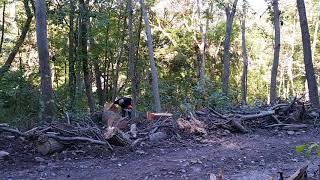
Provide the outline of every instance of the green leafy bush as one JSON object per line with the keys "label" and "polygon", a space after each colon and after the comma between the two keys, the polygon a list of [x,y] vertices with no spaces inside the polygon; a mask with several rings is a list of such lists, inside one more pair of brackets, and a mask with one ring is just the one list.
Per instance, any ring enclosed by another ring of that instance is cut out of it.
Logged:
{"label": "green leafy bush", "polygon": [[307,143],[309,144],[304,144],[296,147],[296,149],[295,149],[298,154],[300,154],[305,151],[305,155],[308,160],[309,160],[312,152],[315,151],[316,151],[317,156],[320,157],[320,145],[316,143]]}
{"label": "green leafy bush", "polygon": [[39,93],[29,80],[24,77],[22,71],[15,71],[13,72],[9,72],[4,75],[1,79],[0,84],[0,122],[5,122],[24,127],[28,128],[38,121],[39,103],[38,98],[39,100]]}

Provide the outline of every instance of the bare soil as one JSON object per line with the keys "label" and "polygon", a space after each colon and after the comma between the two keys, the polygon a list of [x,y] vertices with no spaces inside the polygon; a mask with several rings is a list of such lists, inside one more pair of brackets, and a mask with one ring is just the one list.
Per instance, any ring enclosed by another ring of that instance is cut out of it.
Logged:
{"label": "bare soil", "polygon": [[[26,145],[19,139],[0,139],[0,150],[4,150],[10,153],[10,157],[4,160],[0,160],[0,179],[111,179],[139,179],[143,180],[152,179],[209,179],[209,173],[218,174],[220,167],[224,169],[224,179],[243,179],[247,180],[254,179],[259,179],[266,180],[273,176],[277,180],[279,170],[287,177],[294,173],[306,160],[305,156],[295,154],[295,146],[308,142],[319,142],[320,138],[320,131],[314,127],[305,132],[297,132],[293,135],[289,135],[286,131],[281,131],[265,129],[258,129],[246,134],[236,134],[228,133],[225,135],[211,135],[205,138],[185,139],[179,142],[171,139],[152,144],[146,143],[134,150],[130,150],[127,148],[117,148],[113,153],[100,149],[92,150],[92,147],[84,147],[79,150],[73,149],[57,154],[50,156],[43,156],[31,151],[30,145]],[[320,159],[313,155],[312,154],[308,171],[312,174],[317,168],[320,163]]]}

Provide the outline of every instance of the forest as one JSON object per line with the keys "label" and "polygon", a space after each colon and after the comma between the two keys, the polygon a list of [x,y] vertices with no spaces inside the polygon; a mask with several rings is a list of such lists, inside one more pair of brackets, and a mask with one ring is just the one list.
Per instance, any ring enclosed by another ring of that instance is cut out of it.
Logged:
{"label": "forest", "polygon": [[[0,169],[7,169],[4,178],[64,178],[71,173],[46,166],[42,167],[47,174],[26,172],[19,175],[19,169],[48,163],[49,159],[64,159],[70,150],[71,162],[80,156],[78,150],[89,156],[111,156],[109,165],[97,160],[102,167],[113,166],[111,152],[121,152],[117,160],[119,170],[93,171],[93,178],[103,174],[112,174],[108,179],[161,179],[165,178],[184,179],[263,179],[285,175],[292,179],[304,179],[308,170],[320,177],[320,168],[316,171],[314,166],[301,164],[314,153],[320,155],[319,135],[318,131],[320,112],[318,85],[320,81],[320,47],[319,42],[320,0],[122,0],[0,0],[0,160],[5,162]],[[144,156],[144,163],[155,163],[145,156],[159,150],[164,154],[168,153],[167,160],[179,157],[169,152],[178,150],[185,159],[189,151],[181,148],[185,146],[194,151],[195,158],[182,170],[169,163],[165,174],[153,176],[157,173],[162,173],[162,165],[153,165],[161,170],[149,170],[145,175],[129,157],[140,158]],[[124,159],[139,174],[134,174],[120,170]],[[208,168],[204,164],[211,163],[210,159],[226,158],[226,162]],[[215,155],[198,160],[213,150],[224,156]],[[269,156],[274,159],[287,159],[282,162],[260,160]],[[71,177],[75,179],[88,177],[83,171]],[[134,149],[134,154],[127,153],[118,146]],[[320,163],[317,157],[312,156],[313,163]],[[257,150],[249,154],[250,148],[257,146]],[[257,173],[257,167],[263,167],[265,171]],[[240,149],[245,154],[244,158],[236,151]],[[295,164],[284,170],[292,160]],[[200,144],[211,144],[204,147]],[[26,156],[18,152],[26,152]],[[293,137],[299,137],[296,142]]]}

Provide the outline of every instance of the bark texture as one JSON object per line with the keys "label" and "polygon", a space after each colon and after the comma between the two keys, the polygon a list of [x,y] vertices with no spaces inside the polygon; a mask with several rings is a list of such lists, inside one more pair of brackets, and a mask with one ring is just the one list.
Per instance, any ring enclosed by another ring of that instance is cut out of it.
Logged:
{"label": "bark texture", "polygon": [[4,38],[5,30],[5,17],[6,3],[7,2],[3,1],[3,6],[2,21],[1,32],[0,47],[0,56],[2,56],[2,50]]}
{"label": "bark texture", "polygon": [[270,103],[273,104],[274,104],[277,96],[276,90],[277,86],[277,75],[279,62],[280,46],[280,14],[278,4],[278,0],[274,0],[273,2],[274,18],[274,26],[275,34],[274,53],[274,58],[271,73],[270,95]]}
{"label": "bark texture", "polygon": [[154,100],[155,110],[157,112],[161,112],[161,107],[159,91],[158,84],[158,75],[154,58],[154,55],[152,41],[153,43],[152,37],[151,30],[148,19],[148,15],[145,9],[143,0],[140,0],[141,7],[144,19],[144,21],[146,28],[147,41],[149,58],[150,62],[151,73],[152,77],[152,91]]}
{"label": "bark texture", "polygon": [[246,23],[245,25],[246,20],[247,2],[245,1],[243,1],[243,15],[241,24],[242,42],[242,48],[243,66],[241,84],[242,101],[245,105],[246,104],[247,94],[247,80],[248,62],[248,58],[246,44],[246,33],[245,28],[246,30]]}
{"label": "bark texture", "polygon": [[43,106],[41,109],[41,118],[43,121],[50,122],[53,120],[54,112],[54,105],[52,97],[53,92],[52,91],[51,71],[49,61],[49,57],[48,44],[47,35],[46,14],[46,10],[45,1],[41,0],[36,0],[35,3],[36,30],[36,31],[39,60],[40,67],[41,85],[41,105]]}
{"label": "bark texture", "polygon": [[15,57],[19,50],[25,40],[27,34],[30,28],[30,26],[33,16],[31,12],[31,10],[29,6],[29,0],[23,0],[23,2],[26,13],[27,18],[24,24],[22,29],[21,34],[12,50],[11,51],[5,63],[1,68],[0,66],[0,78],[10,69],[11,65],[15,58]]}
{"label": "bark texture", "polygon": [[230,54],[229,50],[230,48],[230,44],[232,25],[233,21],[236,10],[236,8],[238,0],[234,0],[231,11],[230,8],[229,4],[226,4],[225,7],[226,16],[227,20],[226,27],[226,33],[224,43],[224,47],[223,64],[224,62],[223,69],[223,93],[224,95],[228,95],[229,76],[230,72]]}
{"label": "bark texture", "polygon": [[301,30],[303,47],[304,57],[304,61],[306,74],[307,84],[308,82],[309,95],[310,101],[313,108],[318,109],[319,109],[319,98],[318,93],[317,82],[315,77],[311,51],[310,37],[306,13],[304,0],[297,0],[297,5],[299,16]]}
{"label": "bark texture", "polygon": [[74,55],[75,51],[75,47],[74,40],[75,42],[74,35],[74,15],[75,11],[74,0],[70,0],[70,10],[69,19],[70,17],[69,24],[69,65],[69,88],[70,106],[71,108],[74,107],[75,97],[76,89],[76,85],[75,66],[75,59]]}
{"label": "bark texture", "polygon": [[88,61],[87,42],[87,28],[88,18],[86,5],[84,1],[85,0],[79,0],[80,22],[79,20],[79,38],[80,58],[82,62],[82,67],[84,78],[86,97],[87,95],[87,100],[90,113],[94,113],[94,100],[92,94],[92,90],[90,78],[90,73],[88,65]]}
{"label": "bark texture", "polygon": [[131,79],[131,86],[132,104],[133,108],[132,113],[132,117],[135,117],[136,115],[137,96],[137,92],[136,85],[137,84],[136,79],[135,59],[134,54],[134,46],[133,37],[132,22],[133,14],[132,5],[132,1],[130,0],[128,0],[128,8],[127,6],[128,14],[128,23],[129,41],[129,71]]}

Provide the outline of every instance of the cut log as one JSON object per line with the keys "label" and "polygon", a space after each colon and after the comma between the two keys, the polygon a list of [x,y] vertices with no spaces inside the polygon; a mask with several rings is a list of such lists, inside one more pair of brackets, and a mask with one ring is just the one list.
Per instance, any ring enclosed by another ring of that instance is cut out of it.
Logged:
{"label": "cut log", "polygon": [[102,113],[102,121],[109,127],[116,127],[121,130],[128,129],[128,123],[124,120],[127,118],[122,118],[119,114],[110,110],[108,110],[104,109]]}
{"label": "cut log", "polygon": [[306,163],[292,175],[287,179],[289,180],[306,180],[307,174],[308,163]]}
{"label": "cut log", "polygon": [[118,146],[127,146],[132,144],[132,143],[129,137],[123,132],[119,129],[115,127],[108,127],[104,134],[105,136],[105,138],[110,144]]}
{"label": "cut log", "polygon": [[206,128],[205,130],[205,125],[200,121],[195,119],[187,120],[186,120],[182,118],[178,118],[177,121],[178,126],[179,128],[188,132],[191,134],[200,135],[206,135],[207,133]]}
{"label": "cut log", "polygon": [[42,143],[40,142],[37,146],[37,151],[43,155],[46,155],[51,154],[57,152],[61,152],[64,148],[63,144],[60,143],[56,140],[52,138],[48,138],[47,141],[46,141]]}
{"label": "cut log", "polygon": [[245,127],[241,125],[241,121],[233,119],[231,119],[230,123],[233,128],[234,126],[234,128],[242,133],[247,133],[248,131]]}
{"label": "cut log", "polygon": [[138,133],[136,124],[132,124],[130,127],[130,132],[133,138],[136,138],[137,137],[137,133]]}
{"label": "cut log", "polygon": [[169,118],[173,116],[173,114],[169,113],[157,113],[147,112],[147,120],[150,121],[157,120],[161,118]]}

